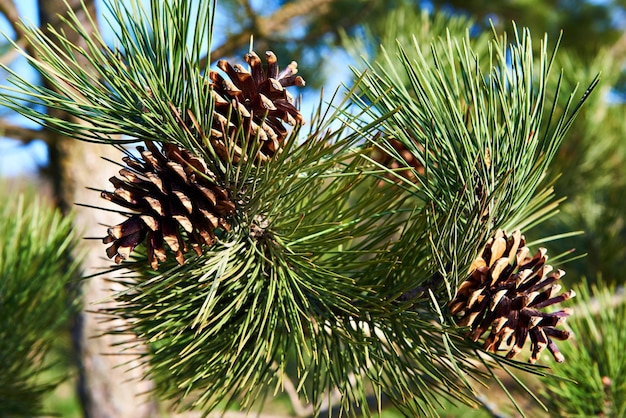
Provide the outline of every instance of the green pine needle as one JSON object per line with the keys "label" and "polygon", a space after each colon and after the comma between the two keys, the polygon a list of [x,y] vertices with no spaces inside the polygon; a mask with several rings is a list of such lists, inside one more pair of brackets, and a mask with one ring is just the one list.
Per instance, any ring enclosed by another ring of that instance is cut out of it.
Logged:
{"label": "green pine needle", "polygon": [[603,416],[617,417],[626,415],[626,383],[623,372],[626,362],[623,348],[626,343],[626,309],[623,290],[600,283],[590,287],[583,281],[576,289],[578,295],[574,308],[577,314],[567,322],[574,334],[574,342],[570,345],[564,346],[562,351],[568,361],[564,364],[555,366],[555,374],[563,379],[544,379],[546,397],[549,401],[551,410],[560,415],[581,416]]}
{"label": "green pine needle", "polygon": [[0,403],[3,416],[29,416],[42,414],[42,401],[66,375],[43,379],[42,373],[50,367],[47,355],[66,324],[69,312],[67,290],[71,281],[77,278],[79,263],[73,259],[76,240],[71,217],[65,217],[33,196],[21,194],[10,198],[5,196],[6,203],[0,212],[0,359]]}
{"label": "green pine needle", "polygon": [[[109,332],[129,334],[128,351],[143,343],[148,349],[142,356],[157,393],[182,409],[199,408],[205,413],[237,404],[249,410],[281,387],[286,379],[293,380],[301,397],[311,403],[317,415],[332,391],[339,390],[341,410],[351,416],[370,415],[367,394],[385,395],[407,415],[433,417],[444,400],[477,405],[475,385],[495,375],[493,368],[512,366],[535,372],[533,368],[497,357],[492,361],[477,359],[481,352],[450,319],[445,308],[486,240],[498,226],[532,226],[555,212],[551,189],[538,189],[549,164],[586,95],[575,107],[571,95],[560,110],[546,102],[547,80],[553,59],[543,41],[536,57],[528,30],[519,31],[512,43],[496,35],[474,50],[472,38],[448,33],[424,46],[419,42],[394,45],[396,55],[383,51],[379,62],[368,62],[368,71],[356,71],[355,86],[316,112],[307,132],[299,126],[287,136],[281,150],[263,164],[256,159],[261,143],[239,125],[221,156],[208,139],[213,125],[213,94],[208,68],[199,64],[210,48],[215,3],[152,2],[148,13],[135,0],[128,6],[110,3],[117,45],[107,46],[97,31],[88,37],[74,14],[68,13],[67,23],[85,39],[80,48],[52,29],[50,37],[35,28],[25,28],[38,56],[27,59],[55,87],[54,91],[28,82],[12,72],[13,89],[5,88],[0,103],[65,134],[85,141],[110,142],[132,157],[121,145],[131,142],[172,143],[202,159],[236,207],[228,220],[230,229],[216,230],[217,242],[198,254],[186,255],[183,266],[170,259],[152,271],[143,245],[134,250],[131,260],[111,269],[125,290],[113,296],[117,304],[103,312],[127,324]],[[402,142],[421,167],[409,167],[416,181],[402,177],[402,171],[389,169],[372,155],[378,149],[401,161],[391,139]],[[61,110],[89,124],[58,119],[38,109],[45,107]]]}
{"label": "green pine needle", "polygon": [[[559,95],[560,83],[550,85],[549,78],[555,52],[549,53],[545,38],[536,53],[528,29],[516,31],[512,42],[495,34],[481,34],[473,38],[465,31],[459,31],[458,21],[420,16],[429,32],[410,37],[405,34],[418,24],[408,18],[401,18],[397,36],[405,42],[387,40],[374,58],[364,59],[365,70],[354,69],[355,77],[363,79],[356,104],[371,111],[371,116],[394,111],[380,126],[381,138],[375,145],[411,173],[395,175],[402,188],[414,197],[406,201],[414,206],[401,238],[391,251],[399,256],[391,275],[397,290],[415,297],[422,309],[429,290],[436,293],[431,307],[443,307],[454,296],[457,286],[467,278],[469,267],[486,241],[497,228],[517,229],[534,227],[555,214],[558,206],[551,187],[554,180],[545,178],[548,167],[580,107],[597,84],[597,77],[577,103],[573,92],[564,100],[547,101]],[[452,364],[472,356],[456,339],[444,356]],[[392,140],[400,142],[415,160],[405,160]],[[472,384],[455,391],[472,398]],[[435,321],[445,325],[452,321],[444,315]],[[492,364],[488,369],[497,383],[502,384],[490,368],[502,365]],[[403,29],[401,22],[406,20],[412,23]]]}
{"label": "green pine needle", "polygon": [[[113,46],[108,45],[99,33],[95,22],[91,21],[93,34],[89,34],[82,28],[80,19],[72,12],[65,14],[64,22],[82,38],[83,48],[70,43],[65,34],[48,27],[48,34],[35,27],[24,28],[38,58],[30,56],[16,44],[15,47],[46,80],[52,88],[30,82],[5,66],[15,87],[3,87],[2,104],[34,120],[71,137],[87,141],[124,143],[148,140],[172,142],[186,149],[194,149],[195,141],[180,125],[179,116],[191,111],[195,115],[204,115],[197,120],[202,127],[210,126],[213,102],[207,68],[198,65],[210,49],[215,4],[207,1],[193,7],[190,2],[163,2],[152,2],[150,12],[143,11],[137,1],[127,6],[120,2],[107,3],[112,15],[111,25],[116,36]],[[72,122],[51,116],[44,108],[57,109],[87,123]]]}

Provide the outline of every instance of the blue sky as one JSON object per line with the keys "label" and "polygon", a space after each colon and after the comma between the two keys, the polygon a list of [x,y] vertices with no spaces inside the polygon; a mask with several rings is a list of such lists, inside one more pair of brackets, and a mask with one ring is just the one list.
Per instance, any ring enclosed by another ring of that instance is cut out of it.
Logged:
{"label": "blue sky", "polygon": [[[45,144],[41,141],[34,141],[30,144],[24,145],[18,141],[6,138],[0,138],[0,176],[13,176],[34,173],[37,171],[38,166],[45,165],[47,161],[47,149]],[[36,24],[38,20],[37,13],[37,0],[17,0],[15,3],[24,21]],[[33,128],[38,128],[37,124],[16,115],[12,117],[7,109],[0,109],[0,116],[17,125]],[[32,80],[36,80],[37,76],[35,72],[27,65],[23,59],[15,62],[15,68],[22,75],[28,75]],[[0,18],[0,32],[8,34],[12,34],[12,30],[5,18]],[[0,83],[4,85],[8,84],[6,80],[6,74],[0,74]],[[97,0],[97,5],[99,11],[105,11],[101,0]]]}
{"label": "blue sky", "polygon": [[[26,146],[21,145],[18,141],[2,138],[0,141],[0,175],[5,176],[26,173],[35,171],[38,164],[45,164],[47,151],[45,145],[40,141],[36,141]],[[37,18],[36,11],[36,0],[21,0],[16,3],[21,15],[28,21],[36,22]],[[8,111],[2,108],[0,115],[11,122],[17,124],[30,127],[36,127],[36,125],[19,117],[6,116]],[[34,77],[36,76],[29,66],[20,61],[18,68],[21,74],[28,74]],[[0,21],[0,29],[2,33],[11,34],[12,30],[6,20],[3,17]],[[0,83],[6,84],[6,74],[2,74]]]}

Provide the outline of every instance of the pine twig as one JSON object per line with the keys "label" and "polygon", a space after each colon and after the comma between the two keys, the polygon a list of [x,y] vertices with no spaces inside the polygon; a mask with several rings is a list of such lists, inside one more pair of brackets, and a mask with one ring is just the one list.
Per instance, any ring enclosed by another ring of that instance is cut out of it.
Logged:
{"label": "pine twig", "polygon": [[[0,0],[0,14],[4,15],[11,27],[14,31],[16,35],[16,44],[21,47],[25,48],[30,55],[35,55],[35,51],[32,47],[26,40],[25,33],[22,26],[17,23],[21,21],[20,16],[14,1],[12,0]],[[16,52],[13,50],[12,54]]]}
{"label": "pine twig", "polygon": [[20,141],[24,144],[28,144],[35,140],[41,140],[47,143],[51,143],[54,139],[54,135],[51,135],[47,129],[33,129],[11,124],[5,120],[0,120],[0,135]]}
{"label": "pine twig", "polygon": [[[256,16],[251,27],[245,28],[237,34],[230,35],[223,43],[215,48],[211,53],[211,61],[231,55],[239,48],[247,44],[251,35],[255,35],[264,38],[280,32],[286,29],[293,18],[300,16],[308,16],[312,14],[320,15],[324,13],[327,9],[332,0],[302,0],[295,2],[286,4],[271,15],[267,17]],[[200,63],[200,67],[205,67],[207,56]]]}

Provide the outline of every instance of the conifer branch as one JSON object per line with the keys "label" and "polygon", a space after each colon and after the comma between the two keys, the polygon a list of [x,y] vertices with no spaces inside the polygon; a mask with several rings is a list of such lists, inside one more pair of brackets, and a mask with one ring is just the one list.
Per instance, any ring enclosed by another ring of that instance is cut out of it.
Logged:
{"label": "conifer branch", "polygon": [[21,142],[27,144],[35,140],[41,140],[49,144],[53,137],[48,132],[46,129],[36,129],[28,128],[12,124],[3,119],[0,119],[0,136],[7,137]]}
{"label": "conifer branch", "polygon": [[[251,36],[270,39],[283,32],[288,28],[291,21],[297,17],[306,16],[310,19],[312,15],[323,15],[332,0],[298,0],[298,1],[286,3],[277,10],[271,15],[266,17],[255,15],[251,26],[240,31],[236,34],[231,35],[221,44],[215,47],[211,52],[211,62],[224,57],[232,56],[234,52],[248,44]],[[205,57],[200,63],[201,67],[205,65],[207,58]]]}
{"label": "conifer branch", "polygon": [[66,376],[52,371],[48,356],[54,347],[59,334],[67,324],[68,315],[78,307],[75,303],[68,304],[67,287],[79,272],[79,260],[66,261],[77,245],[76,233],[72,231],[71,217],[66,216],[44,203],[33,190],[26,193],[12,193],[6,204],[0,210],[0,284],[1,293],[0,314],[0,356],[3,360],[0,364],[0,402],[2,413],[14,416],[32,416],[44,414],[43,401]]}
{"label": "conifer branch", "polygon": [[[226,410],[234,401],[248,409],[284,385],[281,377],[293,373],[296,390],[318,416],[338,392],[338,407],[351,416],[370,415],[370,387],[378,401],[384,395],[406,415],[435,416],[441,399],[478,406],[476,383],[492,377],[501,385],[493,370],[515,368],[541,375],[541,370],[510,360],[530,334],[533,362],[546,345],[559,361],[559,353],[549,338],[568,337],[557,327],[569,311],[543,313],[538,310],[573,296],[570,292],[555,296],[549,288],[563,273],[549,274],[543,249],[532,258],[519,231],[508,235],[498,228],[538,223],[552,212],[552,192],[538,189],[547,167],[587,94],[577,103],[570,94],[561,108],[547,102],[548,76],[553,60],[544,40],[536,57],[528,30],[517,31],[513,42],[494,34],[476,49],[469,35],[394,45],[376,62],[366,62],[367,70],[355,70],[355,84],[318,109],[306,124],[287,88],[304,85],[294,62],[280,70],[277,57],[268,51],[265,64],[253,51],[244,56],[248,67],[219,60],[217,72],[201,59],[210,50],[214,9],[204,4],[152,2],[148,12],[133,1],[132,7],[112,4],[118,46],[109,48],[98,33],[87,37],[73,12],[66,20],[85,45],[69,41],[64,33],[26,30],[38,55],[23,54],[59,91],[32,85],[13,71],[14,89],[5,89],[1,102],[19,112],[80,140],[112,143],[124,153],[118,177],[110,178],[114,191],[101,190],[102,197],[120,206],[121,223],[106,229],[107,256],[115,261],[116,304],[101,313],[127,324],[109,332],[130,334],[129,353],[143,343],[147,351],[140,355],[160,397],[172,400],[179,409]],[[91,123],[87,126],[62,120],[31,107],[33,103],[62,110]],[[97,69],[97,75],[83,71],[76,54]],[[496,353],[513,338],[506,358]],[[121,145],[132,142],[141,142],[134,153]],[[529,320],[518,325],[516,314]]]}

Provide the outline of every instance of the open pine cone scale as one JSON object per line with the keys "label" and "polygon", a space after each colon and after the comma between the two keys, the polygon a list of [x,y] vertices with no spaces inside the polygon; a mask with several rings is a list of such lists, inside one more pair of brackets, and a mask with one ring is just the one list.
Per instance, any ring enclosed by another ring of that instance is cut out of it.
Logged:
{"label": "open pine cone scale", "polygon": [[266,57],[268,65],[266,73],[263,69],[261,60],[255,52],[246,53],[245,59],[250,67],[250,72],[239,64],[231,65],[227,60],[220,60],[217,64],[218,68],[228,75],[230,81],[214,71],[210,71],[210,77],[214,85],[216,111],[219,115],[215,119],[218,123],[214,132],[225,132],[229,137],[237,127],[228,117],[232,105],[236,108],[236,113],[241,118],[240,123],[246,125],[252,135],[258,135],[262,144],[258,157],[262,162],[271,157],[280,150],[288,132],[283,123],[290,125],[304,124],[304,119],[296,107],[294,98],[285,88],[292,86],[304,86],[305,82],[300,76],[296,76],[298,64],[291,62],[283,71],[279,72],[276,55],[268,50]]}
{"label": "open pine cone scale", "polygon": [[229,198],[227,191],[210,180],[212,176],[200,159],[172,144],[165,144],[160,151],[154,143],[146,142],[146,147],[137,147],[141,158],[125,157],[124,162],[128,165],[120,170],[120,177],[112,177],[110,181],[116,189],[112,192],[102,191],[102,197],[114,203],[137,212],[120,224],[109,228],[103,242],[112,244],[107,250],[107,255],[118,263],[128,258],[136,246],[146,238],[148,257],[152,267],[156,269],[166,258],[165,244],[170,248],[179,264],[184,262],[184,253],[191,247],[198,255],[202,254],[201,246],[215,243],[215,229],[221,228],[227,231],[230,227],[226,219],[235,209],[235,205]]}
{"label": "open pine cone scale", "polygon": [[[304,86],[304,80],[297,75],[297,64],[293,61],[280,72],[275,54],[266,52],[267,70],[263,69],[262,61],[253,51],[244,56],[251,70],[237,64],[233,65],[222,59],[217,65],[229,78],[224,77],[214,70],[209,75],[214,103],[212,123],[208,133],[202,133],[193,114],[185,120],[173,104],[172,109],[186,132],[195,132],[211,144],[215,153],[209,150],[203,155],[214,155],[217,160],[209,164],[199,156],[174,144],[165,142],[159,145],[151,141],[144,141],[145,146],[137,147],[139,157],[127,155],[123,159],[125,166],[110,181],[115,188],[114,192],[102,191],[103,198],[131,211],[126,220],[120,224],[109,228],[103,242],[110,245],[107,249],[107,256],[118,263],[129,258],[133,250],[145,240],[149,262],[154,270],[167,259],[167,247],[179,264],[183,264],[185,253],[191,249],[198,255],[202,254],[204,246],[211,246],[216,240],[216,230],[230,231],[230,216],[235,212],[236,206],[223,178],[207,167],[230,166],[224,162],[253,161],[257,163],[264,163],[281,151],[288,132],[283,123],[291,125],[304,124],[304,119],[296,107],[294,98],[285,89],[291,86]],[[242,133],[260,141],[256,155],[248,156],[240,142]],[[140,106],[138,112],[145,112]]]}
{"label": "open pine cone scale", "polygon": [[450,313],[458,317],[458,325],[470,327],[469,338],[476,342],[490,330],[482,345],[488,351],[494,352],[506,350],[508,358],[512,358],[522,350],[527,338],[531,340],[531,363],[535,363],[546,346],[557,361],[562,362],[564,358],[552,340],[564,340],[570,337],[570,332],[558,328],[572,312],[567,308],[554,312],[545,312],[541,310],[569,299],[576,294],[571,290],[560,295],[561,286],[556,282],[566,273],[562,270],[552,271],[552,267],[546,264],[547,258],[545,249],[541,248],[531,257],[523,236],[517,231],[507,237],[503,231],[498,231],[494,238],[490,239],[481,254],[472,265],[470,276],[460,285],[456,295],[449,304]]}

